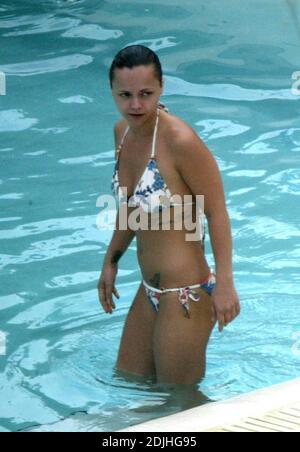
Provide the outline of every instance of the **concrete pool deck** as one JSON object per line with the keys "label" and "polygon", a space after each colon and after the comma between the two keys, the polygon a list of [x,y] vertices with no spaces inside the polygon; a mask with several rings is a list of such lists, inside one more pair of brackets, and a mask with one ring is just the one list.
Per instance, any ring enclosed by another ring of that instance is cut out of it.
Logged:
{"label": "concrete pool deck", "polygon": [[165,417],[159,418],[124,429],[118,431],[121,432],[300,432],[300,377],[299,378],[258,390],[220,402],[215,402],[187,410]]}

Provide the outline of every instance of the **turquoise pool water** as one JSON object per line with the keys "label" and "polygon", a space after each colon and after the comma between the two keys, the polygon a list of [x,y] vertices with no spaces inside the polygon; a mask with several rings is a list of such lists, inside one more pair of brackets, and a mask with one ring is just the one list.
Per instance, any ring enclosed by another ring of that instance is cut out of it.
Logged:
{"label": "turquoise pool water", "polygon": [[[215,328],[208,349],[207,375],[199,388],[209,400],[220,400],[299,376],[300,362],[300,248],[299,244],[300,148],[300,95],[292,92],[292,74],[300,69],[300,49],[299,2],[278,0],[242,2],[238,1],[168,0],[71,1],[3,0],[0,7],[0,69],[6,76],[6,95],[0,95],[0,331],[0,430],[87,430],[112,431],[183,409],[168,392],[162,390],[152,382],[126,381],[113,371],[125,317],[141,278],[137,263],[135,240],[121,261],[117,284],[121,296],[113,316],[106,316],[99,307],[96,287],[102,263],[112,232],[98,229],[96,221],[99,210],[95,205],[99,195],[109,193],[114,161],[113,124],[120,117],[110,93],[107,75],[112,58],[120,48],[135,43],[147,45],[157,52],[162,62],[166,84],[163,100],[172,112],[188,122],[204,140],[213,153],[221,169],[232,226],[235,283],[242,303],[242,315],[221,334]],[[210,265],[215,265],[208,237],[205,250]]]}

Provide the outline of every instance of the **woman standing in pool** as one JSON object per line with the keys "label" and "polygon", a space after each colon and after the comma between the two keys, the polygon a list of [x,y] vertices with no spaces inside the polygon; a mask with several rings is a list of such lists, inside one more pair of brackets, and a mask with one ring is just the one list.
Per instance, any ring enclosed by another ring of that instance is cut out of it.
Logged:
{"label": "woman standing in pool", "polygon": [[[234,286],[232,264],[232,244],[230,222],[226,207],[221,175],[214,157],[196,133],[186,122],[171,114],[159,100],[163,90],[163,80],[160,62],[156,54],[149,48],[139,45],[123,48],[115,57],[110,69],[110,83],[114,99],[123,119],[115,124],[116,163],[112,183],[112,190],[122,203],[127,203],[126,216],[138,207],[147,217],[168,210],[170,215],[170,230],[133,228],[122,230],[118,227],[121,208],[117,212],[116,228],[106,254],[98,284],[99,300],[106,313],[112,313],[115,306],[112,296],[119,297],[115,284],[119,261],[135,236],[137,240],[137,255],[143,279],[137,291],[125,323],[115,369],[144,377],[156,376],[158,382],[174,384],[196,384],[205,374],[207,344],[214,325],[218,321],[220,331],[240,313],[239,298]],[[209,267],[204,254],[204,234],[197,240],[187,240],[187,229],[183,226],[180,230],[174,229],[176,205],[172,197],[175,193],[185,200],[184,195],[190,195],[193,218],[196,211],[195,198],[200,195],[204,195],[204,214],[207,220],[216,266],[216,274]]]}

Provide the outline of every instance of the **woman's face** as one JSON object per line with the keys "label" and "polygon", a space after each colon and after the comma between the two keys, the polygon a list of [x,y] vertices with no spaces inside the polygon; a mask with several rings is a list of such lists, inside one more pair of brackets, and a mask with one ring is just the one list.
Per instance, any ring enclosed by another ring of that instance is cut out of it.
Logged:
{"label": "woman's face", "polygon": [[149,119],[156,111],[163,88],[155,74],[153,65],[142,65],[137,67],[129,68],[115,69],[113,85],[112,86],[112,93],[119,111],[128,122],[137,126],[141,125]]}

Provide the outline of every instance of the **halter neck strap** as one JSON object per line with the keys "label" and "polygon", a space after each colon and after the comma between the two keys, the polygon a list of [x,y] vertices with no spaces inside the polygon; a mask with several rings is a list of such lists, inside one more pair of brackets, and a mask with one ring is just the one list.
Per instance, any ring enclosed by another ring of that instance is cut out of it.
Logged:
{"label": "halter neck strap", "polygon": [[157,112],[157,114],[155,126],[153,137],[152,148],[151,158],[154,158],[155,156],[156,141],[157,135],[158,125],[160,110],[158,107]]}

